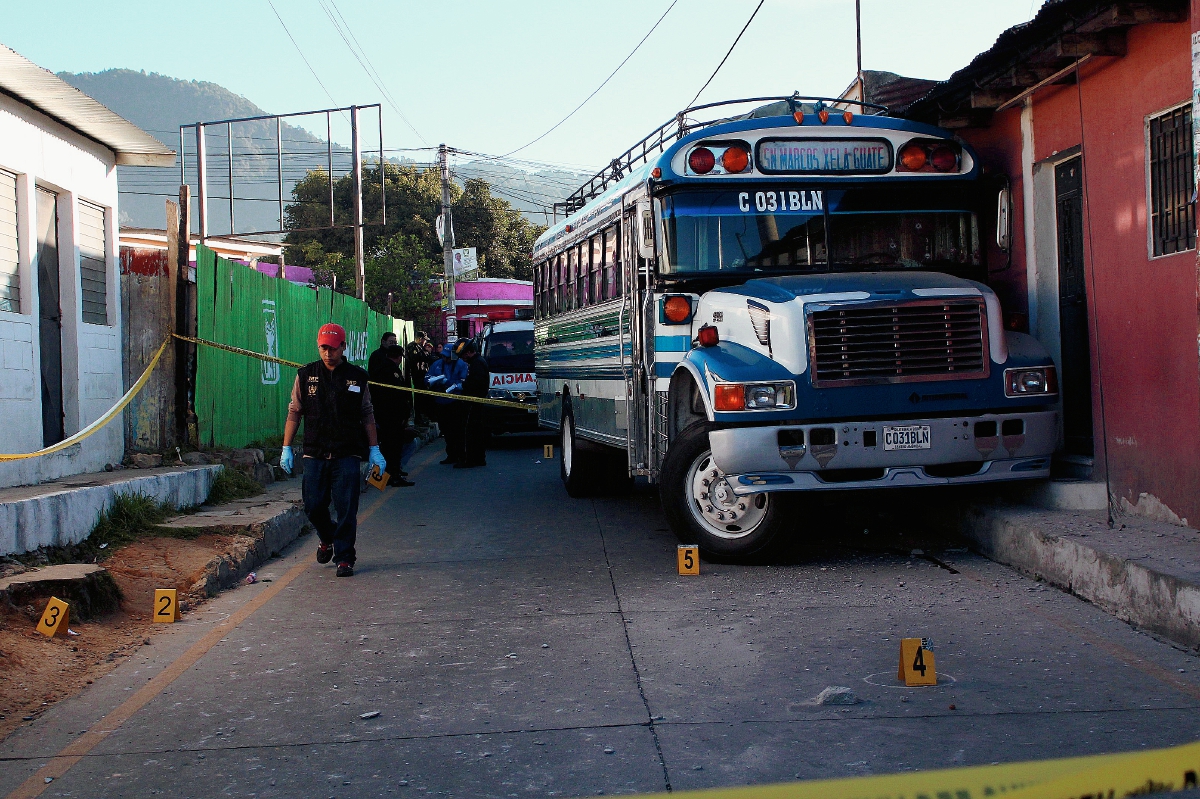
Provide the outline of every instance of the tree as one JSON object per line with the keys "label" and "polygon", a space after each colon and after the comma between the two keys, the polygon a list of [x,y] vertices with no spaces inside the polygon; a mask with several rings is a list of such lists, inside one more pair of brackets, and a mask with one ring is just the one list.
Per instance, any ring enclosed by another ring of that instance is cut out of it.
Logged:
{"label": "tree", "polygon": [[[337,227],[330,229],[329,174],[320,168],[309,172],[293,189],[293,202],[285,208],[287,227],[291,229],[286,238],[287,262],[338,275],[338,290],[353,291],[353,178],[349,174],[334,180],[333,215]],[[387,189],[387,225],[383,227],[379,166],[363,168],[364,251],[392,252],[395,235],[411,237],[417,249],[404,249],[405,257],[415,257],[418,251],[433,262],[441,273],[442,251],[434,228],[440,211],[441,185],[437,171],[387,163],[382,167]],[[463,187],[450,184],[454,232],[457,246],[475,246],[478,251],[481,276],[532,280],[531,246],[545,228],[530,223],[504,199],[492,196],[488,182],[469,178]],[[346,277],[342,273],[344,260],[352,262]],[[382,294],[390,290],[396,293],[397,287],[385,287]]]}

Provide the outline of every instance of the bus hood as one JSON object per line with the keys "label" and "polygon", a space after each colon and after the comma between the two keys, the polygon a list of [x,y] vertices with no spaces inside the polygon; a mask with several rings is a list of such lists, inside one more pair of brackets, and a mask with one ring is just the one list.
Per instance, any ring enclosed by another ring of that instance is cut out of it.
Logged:
{"label": "bus hood", "polygon": [[1007,348],[999,301],[993,291],[980,283],[936,272],[905,271],[836,273],[753,279],[741,285],[716,289],[702,295],[693,324],[693,333],[705,324],[717,327],[721,340],[741,344],[778,363],[794,374],[803,374],[808,368],[806,307],[879,302],[911,302],[941,298],[970,297],[982,299],[986,306],[989,350],[992,363],[1001,364],[1007,362]]}

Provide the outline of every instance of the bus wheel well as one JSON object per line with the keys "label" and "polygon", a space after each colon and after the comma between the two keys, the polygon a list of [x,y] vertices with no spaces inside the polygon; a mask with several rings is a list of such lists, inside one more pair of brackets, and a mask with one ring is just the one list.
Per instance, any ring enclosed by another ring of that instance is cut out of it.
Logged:
{"label": "bus wheel well", "polygon": [[671,441],[687,427],[698,421],[707,421],[707,416],[702,398],[694,378],[685,370],[675,371],[670,383],[668,399],[668,436]]}

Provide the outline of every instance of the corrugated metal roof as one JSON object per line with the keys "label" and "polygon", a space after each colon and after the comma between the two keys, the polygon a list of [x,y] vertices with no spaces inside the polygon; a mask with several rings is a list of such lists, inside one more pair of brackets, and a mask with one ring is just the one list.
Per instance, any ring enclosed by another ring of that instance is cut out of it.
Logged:
{"label": "corrugated metal roof", "polygon": [[4,45],[0,44],[0,91],[21,101],[113,151],[118,165],[171,167],[175,164],[175,152],[137,126],[121,117],[100,103]]}

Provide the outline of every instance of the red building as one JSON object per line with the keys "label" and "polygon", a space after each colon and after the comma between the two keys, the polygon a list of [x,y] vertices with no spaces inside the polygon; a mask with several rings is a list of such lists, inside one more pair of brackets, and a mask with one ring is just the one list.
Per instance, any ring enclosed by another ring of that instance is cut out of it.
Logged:
{"label": "red building", "polygon": [[[997,190],[1007,182],[1012,200],[1011,245],[1006,252],[990,244],[991,282],[1004,304],[1011,327],[1033,333],[1052,353],[1059,367],[1063,401],[1063,438],[1056,464],[1060,473],[1104,482],[1117,506],[1168,520],[1200,522],[1200,370],[1193,127],[1194,32],[1200,30],[1200,0],[1121,2],[1049,0],[1033,20],[1002,34],[993,47],[908,107],[905,116],[953,129],[976,149]],[[995,242],[995,218],[981,221],[987,241]]]}

